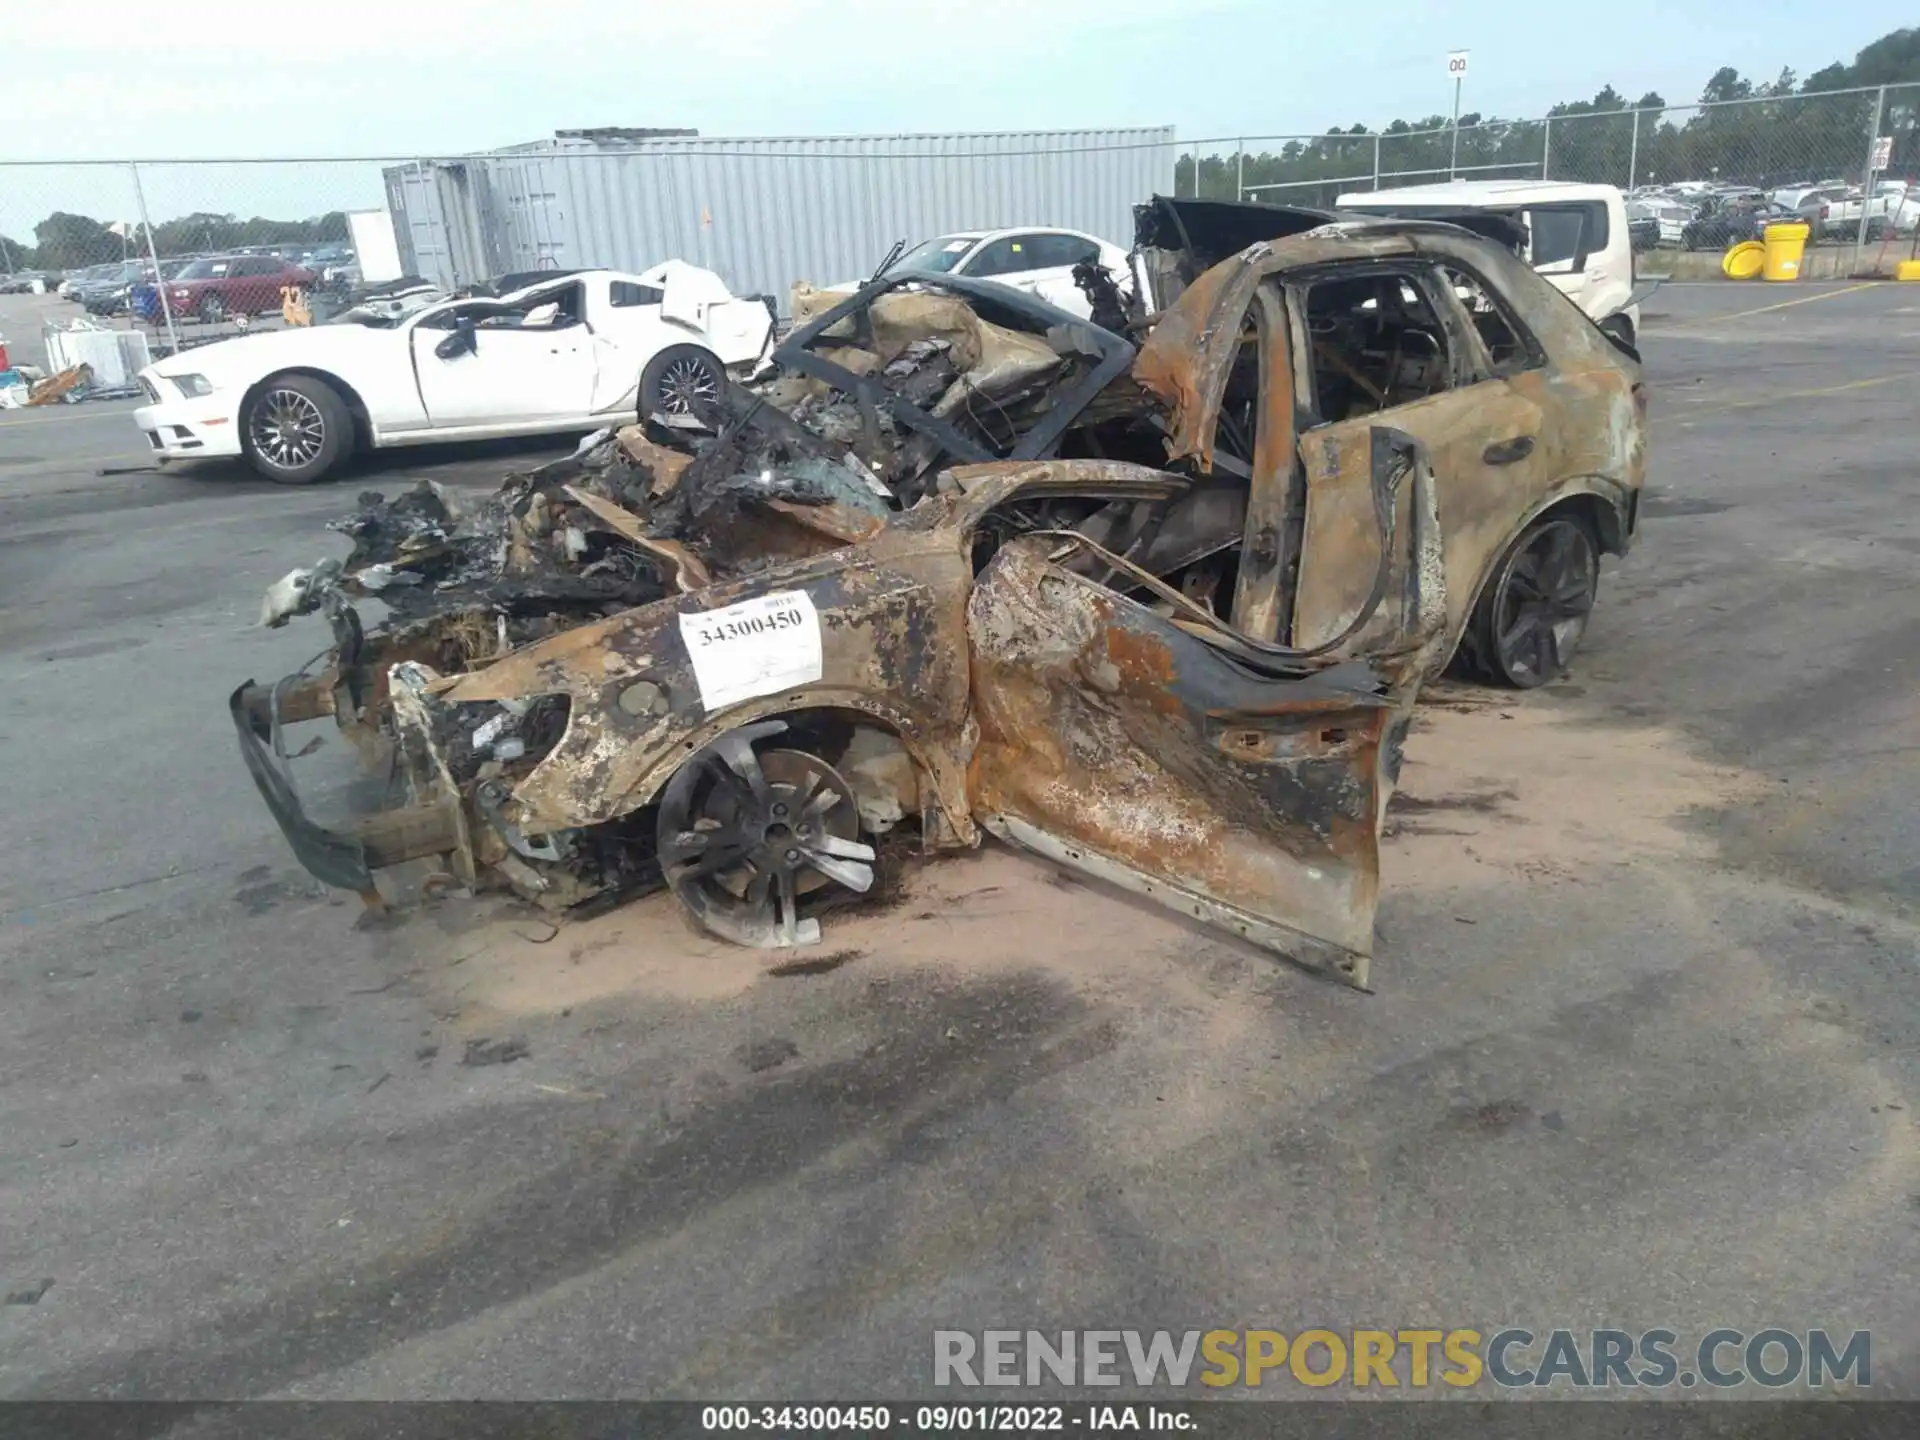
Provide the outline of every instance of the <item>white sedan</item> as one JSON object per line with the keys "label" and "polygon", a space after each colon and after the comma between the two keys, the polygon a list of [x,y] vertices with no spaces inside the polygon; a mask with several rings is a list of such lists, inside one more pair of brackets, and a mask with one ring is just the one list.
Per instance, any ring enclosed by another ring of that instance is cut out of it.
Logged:
{"label": "white sedan", "polygon": [[[1073,267],[1086,260],[1098,260],[1124,285],[1130,274],[1128,254],[1123,248],[1079,231],[1031,227],[1020,229],[958,232],[928,240],[907,251],[885,272],[891,275],[914,271],[994,281],[1021,289],[1082,318],[1090,317],[1092,308],[1072,278]],[[863,282],[847,282],[830,288],[837,292],[852,292]]]}
{"label": "white sedan", "polygon": [[359,447],[386,447],[446,440],[593,430],[643,413],[683,414],[718,396],[727,372],[749,375],[764,363],[774,335],[774,312],[769,302],[733,297],[717,274],[672,260],[644,272],[580,271],[537,283],[500,298],[447,300],[386,321],[378,317],[260,333],[186,350],[145,369],[138,378],[150,403],[134,416],[161,461],[243,455],[263,476],[282,483],[307,484],[331,472]]}

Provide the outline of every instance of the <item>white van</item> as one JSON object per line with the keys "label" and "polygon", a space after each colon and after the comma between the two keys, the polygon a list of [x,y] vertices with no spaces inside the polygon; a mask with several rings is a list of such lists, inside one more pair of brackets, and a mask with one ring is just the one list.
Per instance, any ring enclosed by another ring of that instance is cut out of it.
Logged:
{"label": "white van", "polygon": [[1419,218],[1466,210],[1492,211],[1518,219],[1529,228],[1529,262],[1600,325],[1632,346],[1639,322],[1634,259],[1622,191],[1610,185],[1533,181],[1451,181],[1382,191],[1344,193],[1337,198],[1336,209]]}

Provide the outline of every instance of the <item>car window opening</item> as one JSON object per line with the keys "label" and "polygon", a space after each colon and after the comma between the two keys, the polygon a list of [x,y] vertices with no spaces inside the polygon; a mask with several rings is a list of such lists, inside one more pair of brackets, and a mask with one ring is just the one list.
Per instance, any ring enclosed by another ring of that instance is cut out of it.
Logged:
{"label": "car window opening", "polygon": [[1441,270],[1445,281],[1460,301],[1488,351],[1495,375],[1505,376],[1529,368],[1537,362],[1516,321],[1491,297],[1479,278],[1464,270],[1445,265]]}
{"label": "car window opening", "polygon": [[1533,206],[1526,215],[1531,235],[1531,263],[1537,267],[1556,267],[1568,270],[1579,269],[1587,257],[1606,248],[1609,238],[1607,208],[1601,202],[1582,202],[1570,204]]}
{"label": "car window opening", "polygon": [[985,246],[967,266],[965,273],[974,278],[991,278],[998,275],[1016,273],[1039,268],[1041,263],[1034,258],[1033,242],[1035,237],[1023,235],[1000,238]]}
{"label": "car window opening", "polygon": [[556,330],[580,323],[582,316],[582,287],[576,284],[565,288],[557,293],[550,292],[533,298],[521,305],[504,309],[489,307],[474,314],[475,326],[482,329]]}
{"label": "car window opening", "polygon": [[1306,319],[1311,341],[1315,404],[1320,421],[1330,423],[1373,414],[1449,389],[1449,358],[1442,325],[1413,276],[1402,272],[1378,272],[1356,278],[1318,281],[1308,289]]}
{"label": "car window opening", "polygon": [[664,292],[662,288],[633,282],[616,280],[610,283],[609,302],[612,308],[630,308],[663,304]]}
{"label": "car window opening", "polygon": [[[1216,423],[1214,446],[1216,469],[1250,475],[1258,424],[1260,392],[1260,336],[1254,313],[1250,311],[1244,318],[1233,362],[1229,372]],[[1219,463],[1222,456],[1238,465]]]}
{"label": "car window opening", "polygon": [[966,236],[945,236],[926,241],[910,250],[889,268],[894,271],[909,271],[925,273],[947,273],[952,271],[975,243],[975,238]]}

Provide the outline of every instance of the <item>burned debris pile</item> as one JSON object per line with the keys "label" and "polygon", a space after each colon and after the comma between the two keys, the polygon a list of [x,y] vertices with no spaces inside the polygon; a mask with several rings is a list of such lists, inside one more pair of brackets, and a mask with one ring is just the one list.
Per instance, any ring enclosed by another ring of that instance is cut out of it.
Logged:
{"label": "burned debris pile", "polygon": [[935,289],[880,283],[850,298],[803,288],[794,297],[800,327],[776,354],[777,372],[751,387],[730,386],[708,414],[666,414],[587,438],[572,456],[508,477],[495,494],[475,500],[425,480],[395,500],[368,491],[353,512],[327,526],[353,541],[349,556],[291,573],[268,593],[261,622],[276,626],[324,607],[329,596],[382,601],[394,628],[437,617],[494,617],[498,650],[539,638],[561,627],[865,538],[890,516],[934,492],[937,475],[954,464],[1033,459],[1064,452],[1109,453],[1102,445],[1158,451],[1160,432],[1146,428],[1129,443],[1119,432],[1139,429],[1144,396],[1117,380],[1134,353],[1126,342],[1013,291],[955,280]]}
{"label": "burned debris pile", "polygon": [[[329,527],[352,543],[349,553],[291,573],[268,591],[260,620],[271,627],[320,611],[334,629],[330,663],[316,674],[249,700],[253,736],[264,740],[286,721],[330,712],[370,763],[404,776],[416,805],[426,793],[454,793],[481,823],[461,823],[477,874],[547,905],[565,906],[658,884],[653,828],[629,817],[570,830],[564,841],[523,836],[504,815],[515,789],[566,734],[571,701],[565,694],[464,703],[438,698],[447,680],[483,669],[507,654],[652,603],[872,539],[896,515],[956,484],[946,475],[954,466],[1124,449],[1162,450],[1162,431],[1141,425],[1142,397],[1122,376],[1134,352],[1126,341],[1016,292],[957,281],[938,287],[881,282],[851,296],[802,289],[795,296],[797,330],[775,354],[776,367],[750,386],[727,384],[714,407],[657,415],[589,437],[569,456],[509,475],[493,494],[458,493],[428,479],[392,499],[372,491]],[[911,770],[897,743],[873,730],[848,731],[850,790],[870,834],[903,818],[893,792],[864,783],[872,763]]]}
{"label": "burned debris pile", "polygon": [[[1538,599],[1505,556],[1584,549],[1590,605],[1597,541],[1624,552],[1644,468],[1644,385],[1552,287],[1504,247],[1430,219],[1354,224],[1323,212],[1161,198],[1141,210],[1127,285],[1092,271],[1078,277],[1092,320],[1005,286],[951,276],[885,276],[851,293],[796,291],[794,328],[756,380],[676,397],[479,497],[424,484],[393,500],[370,494],[336,526],[352,551],[286,577],[266,597],[265,623],[323,611],[335,636],[325,669],[235,691],[229,705],[252,778],[300,860],[319,879],[376,898],[375,872],[418,859],[456,880],[568,910],[664,882],[696,925],[747,945],[780,948],[817,941],[824,909],[885,892],[888,851],[970,849],[988,834],[1365,987],[1379,872],[1378,832],[1420,685],[1464,644],[1507,646],[1504,604]],[[339,831],[309,821],[291,782],[282,726],[328,715],[393,781],[385,807]],[[1462,383],[1495,368],[1497,320],[1545,356],[1546,383],[1513,388],[1544,416],[1542,432],[1510,450],[1498,390]],[[1448,270],[1476,276],[1490,304],[1472,309]]]}

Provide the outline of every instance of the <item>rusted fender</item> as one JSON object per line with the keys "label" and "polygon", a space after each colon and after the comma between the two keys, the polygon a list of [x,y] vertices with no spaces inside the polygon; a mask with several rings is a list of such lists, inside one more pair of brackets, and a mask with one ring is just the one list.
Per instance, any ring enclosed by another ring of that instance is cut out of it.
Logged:
{"label": "rusted fender", "polygon": [[[970,752],[967,605],[973,582],[970,547],[977,522],[998,504],[1056,493],[1146,499],[1178,495],[1185,479],[1138,465],[1100,460],[1054,460],[971,467],[953,481],[962,493],[926,500],[861,542],[578,627],[509,654],[480,670],[438,682],[433,691],[443,703],[475,703],[563,693],[572,699],[568,728],[556,746],[518,785],[507,809],[510,821],[531,835],[605,822],[648,803],[687,757],[730,728],[768,716],[808,708],[840,708],[870,715],[898,734],[932,784],[936,843],[973,844],[978,838],[965,797],[965,765]],[[708,711],[680,627],[680,617],[795,589],[807,592],[821,627],[822,674],[816,682]]]}
{"label": "rusted fender", "polygon": [[[972,579],[962,531],[949,524],[925,529],[888,528],[868,544],[770,568],[759,575],[648,605],[520,649],[478,672],[441,681],[433,689],[443,703],[469,703],[565,693],[572,701],[568,727],[557,745],[515,788],[506,817],[527,834],[539,834],[609,821],[648,803],[686,758],[729,729],[764,717],[807,708],[836,708],[866,713],[897,733],[932,781],[932,798],[952,842],[976,841],[963,794],[969,669],[964,610]],[[795,589],[806,592],[819,621],[822,665],[818,681],[709,710],[680,628],[680,617]]]}

